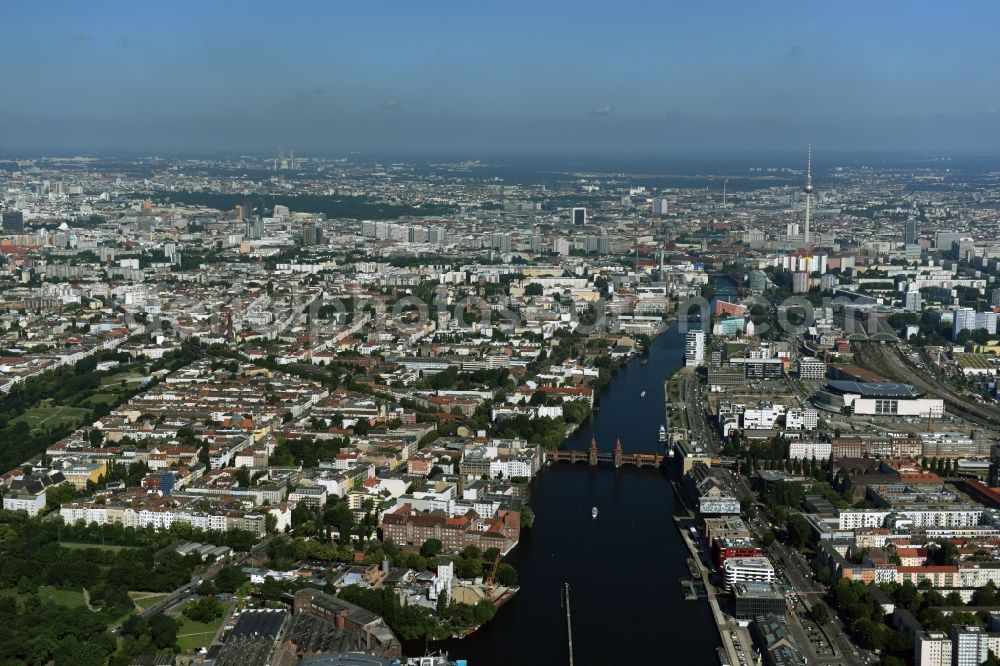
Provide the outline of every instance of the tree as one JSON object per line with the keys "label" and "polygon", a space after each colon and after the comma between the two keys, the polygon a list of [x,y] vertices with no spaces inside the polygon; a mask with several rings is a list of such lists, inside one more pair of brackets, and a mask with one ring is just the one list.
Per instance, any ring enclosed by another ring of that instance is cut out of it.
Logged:
{"label": "tree", "polygon": [[179,622],[170,616],[160,613],[149,620],[148,627],[149,634],[157,648],[165,649],[173,647],[176,643],[179,626]]}
{"label": "tree", "polygon": [[225,608],[221,603],[210,597],[204,597],[196,601],[188,603],[184,608],[182,612],[184,616],[196,622],[203,623],[208,623],[217,618],[222,616]]}
{"label": "tree", "polygon": [[518,581],[518,575],[516,569],[511,565],[507,563],[500,563],[497,569],[496,582],[505,587],[512,587],[517,585]]}
{"label": "tree", "polygon": [[819,625],[825,625],[829,620],[829,613],[825,604],[817,603],[813,607],[811,612],[814,621]]}
{"label": "tree", "polygon": [[233,594],[244,583],[248,580],[247,576],[237,567],[229,566],[224,566],[218,573],[215,579],[215,585],[218,591]]}
{"label": "tree", "polygon": [[425,557],[429,558],[437,556],[441,552],[443,545],[439,539],[433,538],[429,538],[420,546],[420,554]]}
{"label": "tree", "polygon": [[522,505],[520,512],[520,522],[522,527],[531,528],[535,518],[535,514],[529,505]]}
{"label": "tree", "polygon": [[488,599],[483,599],[476,604],[474,608],[474,615],[473,617],[475,624],[480,625],[490,621],[494,617],[496,610],[495,605]]}
{"label": "tree", "polygon": [[199,585],[197,589],[198,594],[205,597],[213,597],[217,592],[217,588],[211,579],[204,579]]}
{"label": "tree", "polygon": [[239,467],[236,471],[236,478],[240,488],[249,488],[252,484],[249,469],[245,467]]}
{"label": "tree", "polygon": [[532,283],[525,286],[524,291],[524,296],[541,296],[544,291],[543,286],[539,283]]}
{"label": "tree", "polygon": [[261,596],[266,600],[271,601],[276,601],[280,600],[283,593],[283,589],[279,582],[268,575],[265,579],[261,586],[260,591]]}

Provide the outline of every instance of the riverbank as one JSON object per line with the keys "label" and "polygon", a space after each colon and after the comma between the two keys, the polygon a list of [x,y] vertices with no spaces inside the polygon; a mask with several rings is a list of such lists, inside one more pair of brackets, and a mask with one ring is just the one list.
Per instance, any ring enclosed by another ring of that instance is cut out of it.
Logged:
{"label": "riverbank", "polygon": [[[520,542],[507,559],[518,570],[520,592],[472,636],[425,645],[422,641],[405,644],[406,654],[423,654],[427,649],[444,651],[475,666],[510,663],[523,665],[567,663],[566,611],[559,603],[565,582],[573,589],[573,645],[575,666],[592,666],[622,662],[663,663],[666,654],[680,663],[716,664],[716,647],[720,644],[708,606],[685,601],[678,591],[678,580],[687,575],[686,550],[670,519],[678,502],[663,469],[558,464],[533,477],[529,501],[537,516],[533,529],[523,529]],[[618,438],[627,452],[662,454],[663,445],[658,436],[664,417],[662,399],[665,381],[683,364],[684,336],[674,325],[649,343],[648,354],[636,356],[620,367],[600,394],[600,409],[578,426],[561,448],[585,452],[594,438],[602,454],[612,452]],[[629,567],[614,566],[624,552],[630,553]],[[648,572],[638,585],[634,574],[638,569]],[[599,518],[592,518],[592,507],[599,507]],[[646,390],[645,402],[638,397]]]}
{"label": "riverbank", "polygon": [[722,644],[722,648],[726,655],[729,664],[733,665],[739,663],[739,657],[731,635],[733,628],[721,609],[718,600],[719,592],[712,583],[710,579],[712,572],[710,568],[705,566],[702,555],[686,529],[682,519],[675,516],[674,521],[680,535],[691,555],[691,560],[700,572],[702,583],[705,587],[708,604]]}

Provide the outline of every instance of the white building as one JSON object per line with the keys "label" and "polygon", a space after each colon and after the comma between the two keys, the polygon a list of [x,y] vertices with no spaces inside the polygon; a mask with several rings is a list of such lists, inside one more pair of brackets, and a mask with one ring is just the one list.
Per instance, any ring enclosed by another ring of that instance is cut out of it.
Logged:
{"label": "white building", "polygon": [[997,331],[997,313],[992,311],[980,312],[976,312],[973,308],[967,307],[960,307],[955,310],[953,314],[953,340],[957,339],[958,335],[964,330],[972,330],[985,329],[989,334],[994,335]]}
{"label": "white building", "polygon": [[826,374],[826,364],[822,361],[818,359],[810,357],[803,357],[799,363],[799,376],[803,379],[823,379]]}
{"label": "white building", "polygon": [[25,511],[30,516],[36,516],[46,507],[46,491],[43,489],[37,492],[9,492],[3,499],[3,509],[9,511]]}
{"label": "white building", "polygon": [[839,513],[840,529],[879,528],[884,526],[888,517],[893,516],[897,525],[905,522],[915,528],[948,527],[968,527],[980,524],[984,508],[976,505],[956,505],[948,508],[912,507],[895,507],[891,509],[846,509]]}
{"label": "white building", "polygon": [[832,446],[831,442],[812,441],[794,440],[789,443],[789,459],[804,459],[809,460],[813,458],[819,461],[825,461],[830,457],[832,450]]}
{"label": "white building", "polygon": [[685,365],[689,367],[696,367],[704,364],[705,354],[705,333],[701,330],[693,330],[686,333],[685,342]]}
{"label": "white building", "polygon": [[774,568],[768,559],[763,557],[734,557],[725,560],[723,567],[724,581],[726,590],[731,590],[734,584],[741,582],[749,582],[753,581],[770,582],[774,580],[775,576]]}
{"label": "white building", "polygon": [[948,636],[940,632],[925,632],[917,636],[915,646],[915,666],[951,666],[952,654],[952,643]]}
{"label": "white building", "polygon": [[788,410],[785,415],[785,428],[789,430],[815,430],[818,426],[818,412],[814,409],[794,408]]}

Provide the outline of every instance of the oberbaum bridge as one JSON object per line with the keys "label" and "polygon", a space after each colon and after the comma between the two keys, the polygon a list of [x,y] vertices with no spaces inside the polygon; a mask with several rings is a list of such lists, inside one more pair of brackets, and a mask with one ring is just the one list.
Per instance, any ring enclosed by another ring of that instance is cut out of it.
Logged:
{"label": "oberbaum bridge", "polygon": [[585,451],[545,451],[544,460],[556,462],[562,461],[571,462],[586,462],[591,466],[596,466],[600,463],[613,463],[615,469],[620,468],[624,465],[632,465],[638,467],[661,467],[666,456],[655,454],[646,454],[642,453],[628,454],[623,452],[620,439],[616,441],[614,452],[598,452],[596,440],[592,438],[589,448]]}

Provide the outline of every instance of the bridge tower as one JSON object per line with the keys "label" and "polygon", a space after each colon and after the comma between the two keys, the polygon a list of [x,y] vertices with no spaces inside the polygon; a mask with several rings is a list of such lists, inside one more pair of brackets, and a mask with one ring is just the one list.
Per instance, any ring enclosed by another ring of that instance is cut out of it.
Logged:
{"label": "bridge tower", "polygon": [[596,438],[592,438],[588,451],[588,462],[590,466],[596,466],[598,463],[598,451],[596,442]]}
{"label": "bridge tower", "polygon": [[620,438],[616,440],[616,444],[614,454],[614,465],[615,469],[621,468],[622,464],[622,447]]}

